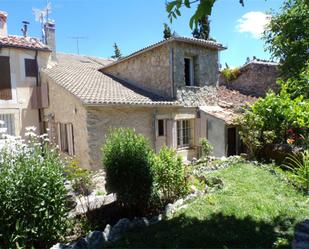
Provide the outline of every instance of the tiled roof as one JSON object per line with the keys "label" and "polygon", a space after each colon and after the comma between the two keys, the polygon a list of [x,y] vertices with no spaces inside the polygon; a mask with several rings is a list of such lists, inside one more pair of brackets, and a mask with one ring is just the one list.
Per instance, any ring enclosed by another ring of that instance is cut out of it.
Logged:
{"label": "tiled roof", "polygon": [[121,62],[137,55],[145,52],[154,48],[161,46],[161,45],[175,41],[188,43],[203,46],[210,49],[219,50],[225,50],[226,48],[221,44],[217,42],[211,40],[207,40],[199,39],[188,37],[172,37],[167,39],[166,39],[153,44],[143,48],[127,56],[123,57],[115,62],[108,65],[105,67],[108,67],[112,65],[117,64]]}
{"label": "tiled roof", "polygon": [[51,51],[49,47],[41,42],[39,39],[30,37],[16,36],[10,35],[6,37],[0,37],[0,47],[9,47],[20,48],[36,50]]}
{"label": "tiled roof", "polygon": [[84,104],[91,105],[118,104],[147,105],[173,105],[175,102],[136,87],[126,82],[101,72],[97,69],[114,61],[113,60],[96,58],[84,56],[70,55],[57,53],[58,64],[50,69],[45,69],[43,72],[47,74],[51,79],[81,100]]}

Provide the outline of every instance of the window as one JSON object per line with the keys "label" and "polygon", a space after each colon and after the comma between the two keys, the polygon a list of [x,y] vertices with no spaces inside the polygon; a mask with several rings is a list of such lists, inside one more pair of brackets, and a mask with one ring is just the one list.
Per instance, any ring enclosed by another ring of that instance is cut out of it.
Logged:
{"label": "window", "polygon": [[25,73],[26,77],[37,77],[38,73],[37,63],[36,60],[32,59],[25,59]]}
{"label": "window", "polygon": [[4,122],[4,124],[0,124],[0,128],[6,128],[6,134],[11,135],[15,135],[15,129],[14,114],[0,114],[0,120]]}
{"label": "window", "polygon": [[68,123],[67,124],[63,123],[59,123],[58,126],[58,144],[60,148],[61,151],[66,153],[70,155],[74,155],[75,151],[74,150],[74,140],[73,129],[73,125]]}
{"label": "window", "polygon": [[187,147],[191,145],[192,145],[192,127],[191,120],[180,120],[178,121],[177,122],[177,146],[180,147]]}
{"label": "window", "polygon": [[193,86],[194,84],[194,77],[193,73],[194,75],[193,68],[193,62],[192,58],[184,58],[184,72],[185,82],[186,86]]}
{"label": "window", "polygon": [[158,120],[158,136],[164,136],[165,134],[165,128],[164,123],[165,123],[163,119],[159,119],[161,120]]}
{"label": "window", "polygon": [[10,58],[5,56],[0,56],[0,100],[11,100],[12,98],[11,80],[10,65]]}

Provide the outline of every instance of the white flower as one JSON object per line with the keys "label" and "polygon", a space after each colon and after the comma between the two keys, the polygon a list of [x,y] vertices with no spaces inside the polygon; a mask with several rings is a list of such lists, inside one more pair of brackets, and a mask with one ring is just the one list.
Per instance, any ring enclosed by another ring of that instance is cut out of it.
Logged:
{"label": "white flower", "polygon": [[34,126],[30,126],[25,128],[27,132],[28,131],[34,131],[32,132],[36,131],[37,128]]}

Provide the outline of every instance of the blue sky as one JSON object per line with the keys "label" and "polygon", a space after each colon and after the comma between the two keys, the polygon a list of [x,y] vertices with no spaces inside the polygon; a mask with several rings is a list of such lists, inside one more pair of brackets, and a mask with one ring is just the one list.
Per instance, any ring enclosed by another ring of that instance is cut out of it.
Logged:
{"label": "blue sky", "polygon": [[[162,39],[163,22],[169,22],[165,10],[165,0],[51,0],[53,9],[50,17],[56,21],[57,50],[69,53],[76,53],[76,41],[69,37],[80,36],[86,37],[80,43],[80,53],[83,54],[104,57],[110,57],[113,53],[113,43],[117,42],[124,56]],[[217,0],[211,16],[211,36],[229,48],[222,52],[220,58],[221,64],[228,63],[229,66],[238,66],[243,64],[247,57],[255,56],[262,59],[269,59],[270,55],[264,51],[264,44],[259,35],[265,21],[265,13],[271,9],[278,11],[284,0],[245,0],[245,8],[240,5],[238,0]],[[8,11],[8,28],[10,34],[21,34],[22,20],[30,21],[30,35],[40,37],[40,25],[35,21],[32,8],[43,8],[47,0],[0,0],[0,10]],[[191,36],[191,31],[188,24],[195,7],[191,9],[184,9],[181,17],[169,25],[181,36]]]}

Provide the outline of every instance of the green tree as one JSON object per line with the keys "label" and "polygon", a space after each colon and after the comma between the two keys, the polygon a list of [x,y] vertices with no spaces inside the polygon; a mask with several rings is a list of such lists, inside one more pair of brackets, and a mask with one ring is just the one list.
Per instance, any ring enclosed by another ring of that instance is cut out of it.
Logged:
{"label": "green tree", "polygon": [[194,38],[207,40],[209,39],[210,29],[210,22],[208,16],[205,16],[205,17],[199,20],[198,19],[198,23],[197,27],[195,27],[192,33],[192,34]]}
{"label": "green tree", "polygon": [[114,59],[120,59],[122,56],[120,49],[116,43],[115,42],[113,46],[114,48],[114,55],[111,57]]}
{"label": "green tree", "polygon": [[[201,20],[207,16],[210,16],[213,6],[216,1],[217,0],[171,0],[173,1],[168,1],[166,4],[166,11],[168,12],[168,16],[171,22],[179,16],[181,16],[181,12],[180,10],[182,7],[191,8],[193,4],[197,3],[197,7],[195,12],[191,18],[189,24],[191,29],[193,29],[193,26],[197,27],[198,25],[199,20]],[[238,0],[241,5],[244,6],[244,0]]]}
{"label": "green tree", "polygon": [[280,60],[280,67],[282,75],[285,78],[296,77],[297,79],[309,59],[309,4],[308,0],[286,0],[278,13],[273,13],[271,20],[267,27],[266,31],[264,33],[264,39],[266,43],[266,49],[271,53],[273,57]]}
{"label": "green tree", "polygon": [[168,39],[168,38],[172,37],[172,33],[170,28],[165,22],[164,25],[164,29],[163,33],[164,35],[164,39]]}

